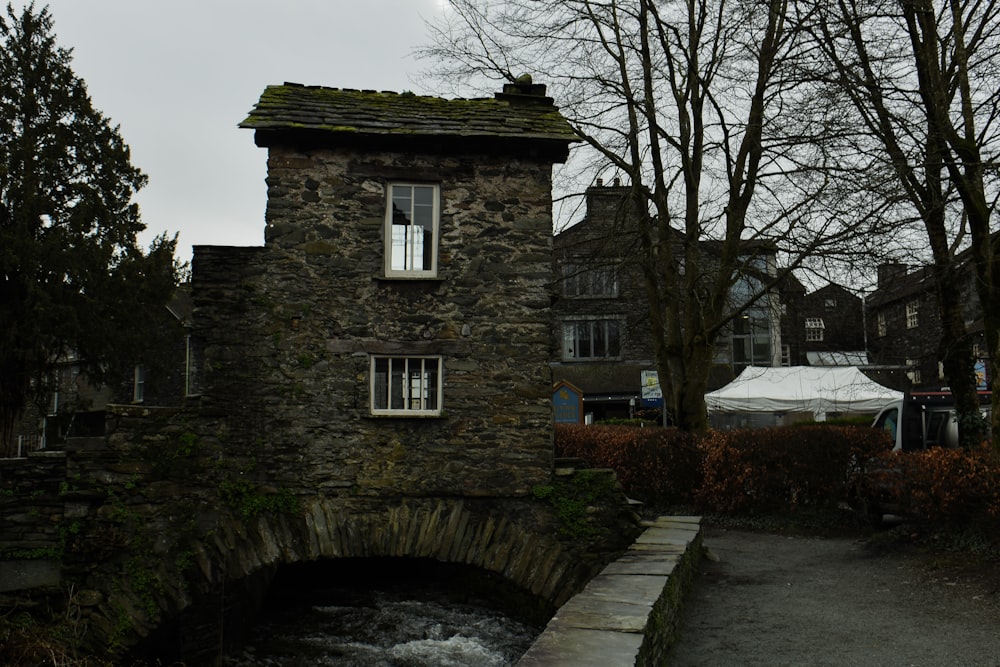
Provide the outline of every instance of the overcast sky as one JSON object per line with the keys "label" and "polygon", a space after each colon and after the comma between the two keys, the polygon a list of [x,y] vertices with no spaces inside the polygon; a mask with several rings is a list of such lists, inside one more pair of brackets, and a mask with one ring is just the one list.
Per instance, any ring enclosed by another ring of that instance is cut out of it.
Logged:
{"label": "overcast sky", "polygon": [[[346,88],[425,92],[416,79],[424,66],[410,54],[428,41],[423,20],[441,15],[443,0],[89,0],[37,0],[36,9],[48,4],[59,46],[73,49],[73,71],[86,82],[94,105],[120,127],[123,138],[132,150],[132,163],[147,174],[150,182],[137,196],[147,230],[141,239],[144,246],[159,232],[179,232],[178,257],[189,261],[192,245],[262,245],[264,232],[266,150],[254,146],[252,131],[237,128],[267,85],[288,82]],[[14,0],[16,8],[28,3]]]}

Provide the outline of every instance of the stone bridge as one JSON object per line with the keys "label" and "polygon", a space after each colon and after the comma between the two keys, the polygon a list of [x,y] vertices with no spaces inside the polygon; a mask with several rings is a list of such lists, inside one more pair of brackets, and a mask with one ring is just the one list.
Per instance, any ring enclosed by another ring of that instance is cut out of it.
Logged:
{"label": "stone bridge", "polygon": [[[128,655],[183,659],[190,664],[212,664],[221,648],[239,647],[275,573],[282,565],[349,558],[427,559],[475,568],[537,618],[547,618],[631,542],[640,528],[609,472],[554,468],[552,478],[522,497],[337,497],[277,490],[260,471],[230,469],[218,440],[171,427],[180,419],[190,429],[199,417],[176,410],[117,409],[112,433],[106,438],[71,438],[64,451],[33,454],[24,459],[0,461],[0,527],[0,595],[8,606],[49,596],[51,604],[64,607],[84,647],[95,655],[121,661]],[[579,507],[576,516],[565,508]]]}

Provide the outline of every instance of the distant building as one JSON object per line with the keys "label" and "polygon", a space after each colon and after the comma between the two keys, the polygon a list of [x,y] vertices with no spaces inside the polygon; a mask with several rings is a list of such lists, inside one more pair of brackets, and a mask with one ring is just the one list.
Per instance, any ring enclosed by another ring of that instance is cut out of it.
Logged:
{"label": "distant building", "polygon": [[185,285],[178,289],[155,321],[150,321],[145,332],[145,350],[118,381],[96,386],[81,372],[82,360],[72,351],[58,359],[47,385],[43,404],[30,402],[15,428],[15,440],[21,453],[34,450],[58,448],[68,436],[100,435],[104,433],[106,408],[111,404],[129,404],[159,406],[180,406],[196,400],[200,392],[197,344],[191,334],[192,303],[189,286]]}
{"label": "distant building", "polygon": [[[638,253],[633,234],[623,233],[622,221],[630,218],[626,209],[628,188],[616,180],[611,186],[599,182],[587,190],[585,219],[556,235],[554,242],[554,270],[557,280],[554,307],[553,377],[555,381],[566,380],[584,392],[584,409],[593,419],[626,418],[645,408],[641,390],[644,374],[655,370],[648,302],[639,264],[632,260]],[[722,387],[748,365],[769,366],[781,364],[780,297],[775,289],[746,310],[718,340],[709,388]],[[754,247],[760,274],[741,276],[732,289],[732,300],[743,303],[761,286],[761,280],[776,274],[776,252],[760,245]],[[712,257],[714,243],[703,243],[706,258]]]}
{"label": "distant building", "polygon": [[863,300],[843,287],[832,283],[803,296],[796,315],[801,338],[799,353],[789,365],[828,366],[867,366]]}
{"label": "distant building", "polygon": [[[879,266],[877,288],[868,298],[866,304],[867,332],[873,367],[869,374],[887,386],[903,390],[911,388],[938,389],[948,384],[941,363],[942,329],[936,283],[931,266],[911,267],[898,263],[889,263]],[[984,336],[981,305],[974,283],[974,273],[967,254],[958,258],[962,277],[960,294],[948,295],[963,304],[965,323],[974,355],[978,360],[982,389],[987,386],[988,351]]]}
{"label": "distant building", "polygon": [[[655,369],[647,298],[640,267],[633,259],[638,253],[633,234],[623,231],[622,220],[629,220],[627,205],[628,188],[616,180],[609,186],[600,181],[586,191],[586,210],[583,220],[554,236],[554,270],[557,280],[554,307],[553,373],[555,381],[566,380],[584,392],[584,409],[592,419],[627,418],[643,410],[643,375]],[[830,365],[866,365],[862,299],[833,284],[809,293],[791,273],[755,303],[749,306],[717,340],[715,359],[708,389],[720,388],[749,366]],[[762,287],[762,282],[778,275],[777,254],[773,248],[758,243],[753,244],[755,271],[739,277],[730,292],[733,304],[745,304]],[[704,255],[710,260],[716,243],[703,242]]]}

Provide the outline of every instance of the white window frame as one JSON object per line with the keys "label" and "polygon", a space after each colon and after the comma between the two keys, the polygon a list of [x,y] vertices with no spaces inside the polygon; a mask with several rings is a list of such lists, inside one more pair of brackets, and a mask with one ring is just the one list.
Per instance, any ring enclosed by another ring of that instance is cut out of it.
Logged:
{"label": "white window frame", "polygon": [[906,329],[913,329],[919,327],[919,302],[916,300],[912,300],[906,303]]}
{"label": "white window frame", "polygon": [[885,337],[887,334],[887,320],[886,315],[884,311],[879,311],[876,315],[877,336],[881,337]]}
{"label": "white window frame", "polygon": [[134,367],[133,398],[133,403],[144,403],[144,393],[146,378],[146,369],[144,365],[140,364]]}
{"label": "white window frame", "polygon": [[[369,393],[371,414],[381,416],[440,416],[443,408],[443,357],[435,355],[372,355],[370,365],[370,380]],[[393,397],[396,388],[400,389],[398,395]]]}
{"label": "white window frame", "polygon": [[806,342],[822,342],[824,339],[824,335],[825,325],[822,318],[806,318],[805,336]]}
{"label": "white window frame", "polygon": [[[584,319],[562,320],[562,360],[567,361],[577,361],[612,360],[621,359],[622,339],[622,323],[620,319],[611,317],[596,317]],[[582,356],[579,352],[579,340],[576,335],[579,325],[589,326],[591,333],[589,339],[591,343],[590,355]],[[603,354],[599,354],[594,351],[593,341],[598,338],[593,334],[595,326],[604,328],[604,347]],[[615,337],[617,341],[617,349],[612,355],[609,348],[612,338],[609,334],[608,327],[611,323],[615,326]]]}
{"label": "white window frame", "polygon": [[[386,277],[405,278],[433,278],[437,276],[437,268],[440,231],[440,188],[439,184],[403,182],[389,182],[386,189],[386,205],[384,235],[384,269]],[[431,236],[429,254],[423,246],[426,239],[426,227],[422,226],[425,232],[423,237],[407,232],[418,226],[414,221],[416,202],[415,192],[419,189],[428,189],[431,195],[431,223],[430,232]],[[404,189],[410,189],[409,210],[405,212],[409,225],[393,225],[394,202]],[[421,268],[413,268],[418,256],[419,251]],[[431,266],[424,266],[425,258]]]}

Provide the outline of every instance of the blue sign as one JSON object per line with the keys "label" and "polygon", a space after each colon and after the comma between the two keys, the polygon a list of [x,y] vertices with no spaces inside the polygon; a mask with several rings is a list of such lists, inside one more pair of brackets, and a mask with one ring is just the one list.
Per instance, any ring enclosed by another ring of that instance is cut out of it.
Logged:
{"label": "blue sign", "polygon": [[583,393],[577,388],[564,380],[555,385],[553,394],[554,422],[559,423],[584,423],[583,402]]}
{"label": "blue sign", "polygon": [[986,362],[982,359],[978,359],[975,364],[975,373],[977,381],[977,390],[984,390],[988,389],[987,372]]}

